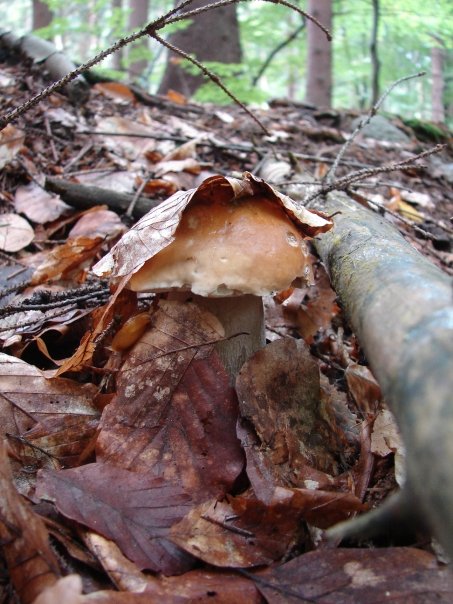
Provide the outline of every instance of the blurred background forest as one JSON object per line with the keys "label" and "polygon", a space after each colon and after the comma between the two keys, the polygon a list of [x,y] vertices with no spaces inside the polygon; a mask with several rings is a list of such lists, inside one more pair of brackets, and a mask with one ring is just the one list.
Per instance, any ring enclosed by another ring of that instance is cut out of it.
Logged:
{"label": "blurred background forest", "polygon": [[[324,34],[301,15],[285,6],[266,2],[241,2],[208,12],[194,20],[176,24],[162,32],[171,42],[199,59],[222,78],[230,89],[245,103],[264,103],[270,99],[283,98],[329,107],[367,109],[394,80],[421,71],[427,71],[426,77],[401,83],[385,101],[384,110],[404,116],[453,124],[453,4],[452,0],[330,0],[310,0],[295,2],[299,8],[313,14],[333,32],[333,42],[328,43]],[[2,26],[18,35],[32,32],[51,41],[77,63],[82,63],[129,32],[139,29],[173,7],[173,0],[19,0],[1,1],[5,8]],[[136,82],[151,92],[166,93],[170,88],[196,100],[221,103],[230,101],[219,88],[196,75],[196,69],[179,57],[168,56],[168,50],[151,39],[142,40],[105,60],[100,67],[104,74],[119,80]],[[188,9],[208,4],[207,0],[196,0]]]}

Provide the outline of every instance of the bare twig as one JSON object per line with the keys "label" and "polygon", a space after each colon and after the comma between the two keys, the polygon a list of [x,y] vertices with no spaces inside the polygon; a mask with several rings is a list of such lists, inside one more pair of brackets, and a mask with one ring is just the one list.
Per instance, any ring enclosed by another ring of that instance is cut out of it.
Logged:
{"label": "bare twig", "polygon": [[400,162],[394,162],[390,164],[386,164],[372,168],[367,168],[353,172],[328,184],[320,184],[314,183],[313,186],[320,186],[319,190],[304,200],[304,204],[308,206],[312,201],[321,195],[324,195],[334,190],[343,190],[352,184],[381,173],[386,173],[411,167],[425,168],[425,166],[415,164],[416,161],[439,152],[443,150],[446,146],[445,144],[440,144],[432,148]]}
{"label": "bare twig", "polygon": [[338,153],[335,161],[325,178],[326,183],[329,184],[333,182],[337,168],[345,153],[361,130],[367,125],[376,114],[383,102],[396,86],[405,81],[415,78],[424,76],[426,72],[420,72],[415,74],[409,75],[401,78],[392,83],[384,92],[375,104],[371,108],[368,114],[362,119],[349,138],[344,144]]}

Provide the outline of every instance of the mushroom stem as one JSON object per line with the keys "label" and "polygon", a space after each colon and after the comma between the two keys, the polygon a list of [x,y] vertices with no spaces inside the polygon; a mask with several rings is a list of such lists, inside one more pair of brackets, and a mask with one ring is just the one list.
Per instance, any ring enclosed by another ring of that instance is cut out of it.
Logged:
{"label": "mushroom stem", "polygon": [[216,348],[224,364],[233,384],[239,371],[244,363],[255,352],[265,346],[264,312],[262,298],[258,296],[248,294],[234,297],[213,297],[209,298],[196,295],[193,295],[193,299],[196,304],[212,313],[218,318],[225,330],[225,339],[217,343]]}

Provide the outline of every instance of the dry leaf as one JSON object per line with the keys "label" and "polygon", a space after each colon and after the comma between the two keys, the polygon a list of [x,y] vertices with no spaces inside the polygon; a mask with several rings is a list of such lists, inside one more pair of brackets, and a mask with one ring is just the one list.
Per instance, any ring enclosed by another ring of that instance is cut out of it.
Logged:
{"label": "dry leaf", "polygon": [[37,496],[54,501],[59,511],[65,516],[89,527],[115,542],[126,556],[141,569],[147,569],[168,574],[178,574],[187,570],[192,566],[192,559],[167,540],[170,527],[181,519],[192,506],[191,498],[182,488],[162,479],[100,463],[95,463],[72,469],[55,472],[46,470],[39,472],[37,488]]}
{"label": "dry leaf", "polygon": [[57,560],[48,542],[48,534],[42,519],[33,512],[29,504],[18,493],[13,485],[12,476],[7,457],[4,439],[0,437],[0,536],[3,553],[11,582],[22,604],[30,604],[45,588],[54,585],[60,574]]}
{"label": "dry leaf", "polygon": [[33,240],[35,235],[32,226],[23,218],[16,214],[9,213],[7,214],[0,214],[0,250],[7,252],[16,252],[28,246]]}
{"label": "dry leaf", "polygon": [[79,237],[67,240],[64,244],[55,246],[50,250],[27,257],[22,260],[30,266],[37,267],[32,278],[32,284],[37,285],[52,280],[56,281],[65,278],[71,278],[76,281],[78,278],[82,279],[87,270],[90,263],[99,251],[103,242],[103,237]]}
{"label": "dry leaf", "polygon": [[56,220],[62,215],[71,211],[71,207],[62,201],[58,195],[54,195],[49,193],[35,183],[32,182],[25,186],[18,187],[16,191],[14,200],[16,212],[24,214],[30,220],[38,224],[42,224]]}
{"label": "dry leaf", "polygon": [[407,604],[437,603],[448,604],[453,600],[453,577],[449,568],[438,563],[432,554],[415,548],[380,548],[376,549],[326,549],[305,554],[281,566],[258,573],[256,585],[269,604],[299,604],[303,602],[317,602],[325,604],[381,604],[385,602],[403,602]]}
{"label": "dry leaf", "polygon": [[112,211],[104,209],[100,209],[84,213],[72,228],[68,235],[68,238],[88,237],[93,238],[101,237],[105,239],[110,239],[115,237],[125,231],[125,227],[118,215]]}
{"label": "dry leaf", "polygon": [[25,139],[25,133],[9,123],[4,129],[0,131],[0,170],[13,159],[21,149]]}
{"label": "dry leaf", "polygon": [[129,352],[118,376],[116,399],[104,409],[97,445],[98,459],[123,467],[163,476],[182,485],[198,501],[213,495],[221,496],[232,486],[243,467],[243,456],[236,434],[237,402],[226,373],[216,355],[212,353],[213,343],[222,335],[222,328],[213,316],[194,305],[161,300],[157,311],[151,315],[151,327]]}
{"label": "dry leaf", "polygon": [[110,98],[119,102],[129,103],[133,103],[135,100],[135,95],[128,86],[119,82],[101,82],[103,83],[98,83],[93,86],[94,90]]}
{"label": "dry leaf", "polygon": [[284,338],[273,342],[253,355],[245,364],[239,374],[236,384],[242,417],[247,419],[258,435],[261,449],[269,460],[269,464],[280,478],[280,485],[303,486],[305,479],[313,477],[312,469],[329,474],[338,474],[339,469],[338,465],[340,442],[335,442],[335,436],[326,422],[321,400],[319,370],[303,341]]}

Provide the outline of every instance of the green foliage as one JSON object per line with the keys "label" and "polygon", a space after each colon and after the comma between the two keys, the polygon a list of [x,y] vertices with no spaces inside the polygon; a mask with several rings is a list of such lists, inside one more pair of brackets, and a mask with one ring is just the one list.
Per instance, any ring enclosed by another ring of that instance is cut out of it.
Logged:
{"label": "green foliage", "polygon": [[[453,0],[432,0],[424,2],[417,0],[380,0],[381,14],[379,28],[378,49],[381,66],[380,83],[382,92],[397,79],[422,70],[428,71],[426,78],[409,81],[399,85],[385,102],[384,108],[388,111],[425,120],[431,118],[431,49],[435,44],[445,47],[445,104],[453,107]],[[276,54],[255,85],[254,80],[271,53],[301,25],[301,16],[288,8],[271,2],[238,2],[237,8],[244,59],[242,65],[228,65],[213,63],[206,65],[221,77],[234,94],[246,102],[257,102],[276,97],[287,97],[302,101],[305,95],[306,35],[304,29],[295,39]],[[372,18],[372,0],[332,0],[334,12],[333,42],[334,76],[334,106],[368,109],[371,95],[371,71],[370,42]],[[86,60],[127,33],[128,9],[113,9],[110,0],[46,0],[55,15],[52,25],[36,33],[52,37],[77,62]],[[139,58],[145,58],[149,65],[144,81],[153,91],[157,88],[165,63],[166,52],[149,38],[149,51],[139,45],[124,56],[123,67]],[[4,25],[20,34],[30,30],[30,0],[15,0],[9,8]],[[197,101],[228,102],[223,92],[209,81],[196,94]],[[157,18],[173,6],[173,0],[153,0],[150,4],[150,20]],[[173,31],[187,26],[187,21],[170,26],[163,32],[166,37]],[[102,64],[105,69],[111,69],[109,59]],[[307,3],[300,0],[301,9]]]}

